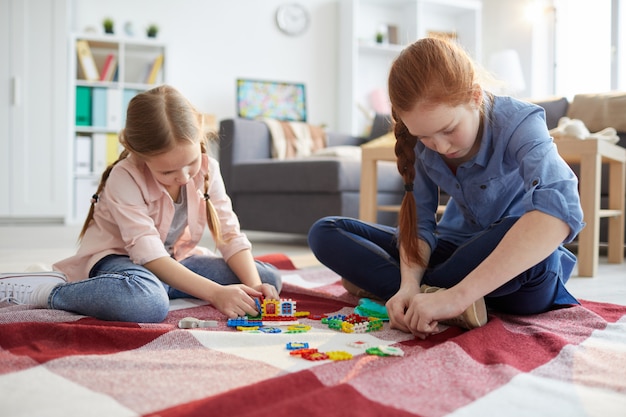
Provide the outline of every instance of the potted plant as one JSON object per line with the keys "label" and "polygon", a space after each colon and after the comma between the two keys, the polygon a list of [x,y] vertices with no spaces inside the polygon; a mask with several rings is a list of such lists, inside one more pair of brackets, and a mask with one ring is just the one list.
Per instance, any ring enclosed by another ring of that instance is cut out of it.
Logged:
{"label": "potted plant", "polygon": [[105,18],[103,22],[103,25],[105,33],[113,34],[114,32],[114,23],[112,19],[110,18]]}
{"label": "potted plant", "polygon": [[147,36],[152,38],[156,38],[159,28],[156,24],[150,24],[147,29]]}

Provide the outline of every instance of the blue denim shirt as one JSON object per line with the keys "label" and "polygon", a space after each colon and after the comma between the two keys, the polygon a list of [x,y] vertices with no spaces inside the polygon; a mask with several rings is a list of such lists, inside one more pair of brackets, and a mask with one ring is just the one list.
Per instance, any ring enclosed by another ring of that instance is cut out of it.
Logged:
{"label": "blue denim shirt", "polygon": [[[434,249],[439,237],[459,245],[505,216],[520,216],[531,210],[538,210],[562,220],[570,226],[570,233],[564,243],[570,242],[584,226],[578,190],[578,180],[574,173],[559,155],[546,126],[544,110],[539,106],[507,97],[485,95],[485,115],[482,141],[478,153],[470,160],[460,165],[455,175],[437,152],[427,149],[419,140],[416,146],[416,172],[414,195],[417,205],[419,235]],[[451,196],[441,220],[437,223],[435,217],[438,200],[438,187]]]}

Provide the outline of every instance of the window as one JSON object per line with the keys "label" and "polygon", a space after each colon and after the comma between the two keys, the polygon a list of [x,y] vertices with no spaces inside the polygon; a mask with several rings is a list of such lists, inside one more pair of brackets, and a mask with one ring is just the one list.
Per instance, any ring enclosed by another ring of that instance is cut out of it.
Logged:
{"label": "window", "polygon": [[[618,47],[619,42],[616,35],[620,26],[624,27],[624,12],[618,13],[620,0],[597,0],[592,2],[587,0],[554,0],[556,22],[555,27],[555,94],[571,98],[578,93],[604,92],[625,87],[626,79],[618,71],[619,62],[624,62],[624,35],[621,36],[621,51]],[[617,18],[612,18],[614,13]]]}

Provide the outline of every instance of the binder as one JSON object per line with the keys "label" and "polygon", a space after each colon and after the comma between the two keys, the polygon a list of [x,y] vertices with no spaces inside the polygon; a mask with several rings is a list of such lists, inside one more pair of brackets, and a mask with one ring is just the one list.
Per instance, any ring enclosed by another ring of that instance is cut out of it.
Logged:
{"label": "binder", "polygon": [[86,219],[91,203],[92,196],[97,190],[99,183],[99,179],[95,178],[76,178],[74,186],[75,187],[74,210],[74,218],[78,220],[82,220]]}
{"label": "binder", "polygon": [[76,40],[76,47],[78,58],[83,75],[84,79],[90,81],[98,81],[100,78],[99,72],[92,54],[89,44],[86,40]]}
{"label": "binder", "polygon": [[121,104],[121,89],[107,89],[107,128],[113,130],[119,130],[121,126],[122,115]]}
{"label": "binder", "polygon": [[91,126],[92,120],[92,92],[90,87],[78,86],[76,88],[76,113],[75,111],[76,119],[76,126]]}
{"label": "binder", "polygon": [[92,137],[85,135],[77,135],[75,138],[75,157],[74,159],[75,163],[74,170],[76,175],[84,174],[86,175],[91,174],[92,170],[91,168],[92,148]]}
{"label": "binder", "polygon": [[92,118],[91,125],[94,127],[107,127],[107,89],[100,87],[94,87],[92,90]]}
{"label": "binder", "polygon": [[106,165],[108,166],[117,161],[122,150],[122,147],[118,139],[118,135],[113,133],[107,133],[106,136]]}
{"label": "binder", "polygon": [[129,104],[133,97],[138,94],[138,91],[133,89],[124,89],[122,99],[122,117],[121,126],[125,126],[126,120],[126,115],[128,107]]}
{"label": "binder", "polygon": [[106,134],[102,133],[93,133],[92,150],[92,172],[97,175],[99,175],[103,173],[107,166],[107,139]]}

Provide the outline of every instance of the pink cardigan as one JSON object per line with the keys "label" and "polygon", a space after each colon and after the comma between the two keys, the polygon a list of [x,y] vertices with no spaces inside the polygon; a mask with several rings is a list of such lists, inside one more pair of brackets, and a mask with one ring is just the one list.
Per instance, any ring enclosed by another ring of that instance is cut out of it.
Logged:
{"label": "pink cardigan", "polygon": [[[166,189],[156,181],[147,167],[140,159],[131,155],[114,167],[95,207],[94,219],[85,234],[76,255],[53,264],[53,269],[63,272],[71,282],[86,279],[93,265],[109,254],[128,255],[133,262],[141,265],[161,257],[170,256],[164,245],[174,214],[174,204]],[[205,202],[203,198],[205,173],[209,172],[209,195],[219,217],[224,243],[216,247],[226,260],[240,251],[252,248],[249,240],[240,230],[239,222],[226,191],[217,161],[204,153],[200,172],[187,183],[188,215],[188,225],[174,246],[174,258],[179,261],[193,254],[217,255],[205,248],[197,246],[207,226]]]}

